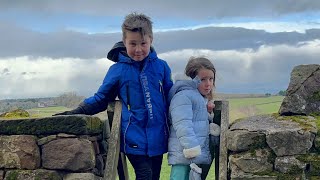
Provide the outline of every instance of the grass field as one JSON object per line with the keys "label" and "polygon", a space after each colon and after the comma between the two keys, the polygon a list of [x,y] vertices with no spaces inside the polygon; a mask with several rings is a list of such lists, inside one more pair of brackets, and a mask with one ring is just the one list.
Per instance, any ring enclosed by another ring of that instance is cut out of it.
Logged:
{"label": "grass field", "polygon": [[230,122],[235,121],[233,120],[237,119],[250,116],[262,114],[270,114],[278,112],[279,108],[284,97],[285,96],[269,96],[271,97],[255,98],[243,98],[229,99],[230,117]]}
{"label": "grass field", "polygon": [[[284,97],[282,96],[270,96],[272,97],[242,98],[237,98],[229,99],[230,117],[230,123],[236,119],[260,114],[270,114],[278,112],[279,108]],[[48,107],[46,108],[38,108],[27,110],[31,115],[33,117],[45,117],[50,116],[58,112],[62,112],[69,109],[64,107]],[[170,167],[167,163],[167,156],[165,153],[163,160],[162,168],[161,173],[161,180],[165,180],[169,179],[170,173]],[[134,171],[128,160],[128,170],[130,179],[135,179]],[[214,166],[212,166],[209,173],[207,179],[214,179]],[[100,116],[101,119],[101,113]]]}
{"label": "grass field", "polygon": [[51,116],[56,113],[66,111],[71,109],[61,106],[57,106],[55,107],[51,107],[39,108],[35,108],[27,110],[31,116],[32,117],[46,117]]}

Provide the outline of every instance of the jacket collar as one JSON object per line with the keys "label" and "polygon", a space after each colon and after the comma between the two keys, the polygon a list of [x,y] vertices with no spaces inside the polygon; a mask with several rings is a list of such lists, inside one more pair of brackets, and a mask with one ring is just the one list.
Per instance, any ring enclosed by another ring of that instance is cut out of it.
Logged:
{"label": "jacket collar", "polygon": [[[123,42],[124,41],[120,41],[116,43],[115,44],[109,52],[108,51],[107,58],[110,60],[114,62],[118,62],[120,58],[119,55],[121,55],[121,54],[125,56],[127,56],[126,53],[126,48]],[[149,55],[151,59],[155,58],[156,60],[157,56],[155,50],[153,47],[153,46],[150,47],[150,51]],[[154,55],[153,56],[153,51],[156,54]],[[123,61],[126,62],[126,61],[127,60]],[[123,58],[125,57],[120,57]]]}
{"label": "jacket collar", "polygon": [[[126,63],[132,63],[135,61],[133,60],[124,52],[119,52],[118,59],[119,61],[117,62]],[[155,51],[151,49],[148,56],[147,55],[146,60],[153,61],[157,59],[157,55]]]}

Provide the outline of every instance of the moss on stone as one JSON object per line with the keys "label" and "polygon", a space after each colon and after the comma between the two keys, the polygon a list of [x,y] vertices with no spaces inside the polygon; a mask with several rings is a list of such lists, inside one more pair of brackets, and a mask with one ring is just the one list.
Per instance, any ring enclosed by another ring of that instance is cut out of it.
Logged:
{"label": "moss on stone", "polygon": [[320,91],[318,91],[314,92],[311,96],[310,99],[314,101],[320,101]]}
{"label": "moss on stone", "polygon": [[34,170],[15,170],[9,171],[6,175],[6,180],[11,180],[24,179],[28,178],[27,179],[41,180],[43,179],[50,180],[60,180],[62,179],[58,173],[54,171],[38,169]]}
{"label": "moss on stone", "polygon": [[22,119],[14,120],[0,120],[0,134],[7,134],[9,135],[16,134],[47,135],[60,133],[75,134],[97,134],[102,132],[102,124],[101,120],[97,117],[73,116],[61,116],[59,117],[51,117],[36,119],[28,119],[20,120]]}
{"label": "moss on stone", "polygon": [[249,150],[262,149],[267,146],[266,141],[265,135],[264,138],[261,138],[261,136],[257,136],[251,139],[255,142],[250,145],[249,146]]}
{"label": "moss on stone", "polygon": [[320,134],[320,113],[319,111],[319,115],[313,115],[315,114],[311,115],[315,118],[315,122],[318,130],[317,133],[318,134]]}
{"label": "moss on stone", "polygon": [[18,172],[16,171],[11,171],[7,173],[6,174],[5,179],[8,180],[16,180],[18,176]]}
{"label": "moss on stone", "polygon": [[289,169],[287,174],[299,174],[303,173],[303,171],[299,166],[295,165],[294,165],[289,168],[291,169]]}
{"label": "moss on stone", "polygon": [[61,178],[57,173],[49,172],[38,172],[40,173],[36,173],[34,179],[37,180],[42,180],[44,176],[45,177],[47,178],[45,179],[54,180],[60,180]]}
{"label": "moss on stone", "polygon": [[308,173],[307,171],[307,175],[310,176],[319,176],[320,168],[320,155],[318,154],[304,154],[306,155],[301,155],[297,156],[297,159],[305,163],[310,165],[311,168],[310,169]]}
{"label": "moss on stone", "polygon": [[26,111],[22,109],[17,109],[12,111],[11,111],[3,113],[4,114],[0,114],[0,117],[7,119],[16,118],[25,118],[30,117],[30,114]]}
{"label": "moss on stone", "polygon": [[254,173],[254,175],[263,176],[272,176],[277,177],[277,180],[293,180],[302,178],[302,173],[298,174],[282,173],[274,171],[266,171],[264,172]]}
{"label": "moss on stone", "polygon": [[309,119],[308,116],[299,115],[287,116],[275,116],[274,114],[273,118],[274,116],[277,120],[282,121],[289,121],[298,123],[300,127],[304,130],[310,130],[314,128],[311,123],[312,123],[312,120]]}
{"label": "moss on stone", "polygon": [[97,117],[92,117],[92,118],[88,124],[87,122],[87,126],[86,126],[88,130],[92,133],[97,133],[101,132],[103,124],[101,120]]}
{"label": "moss on stone", "polygon": [[[269,164],[274,164],[275,160],[277,156],[276,155],[271,149],[267,148],[268,149],[262,149],[265,150],[260,152],[264,153],[265,151],[265,153],[269,152],[269,154],[267,158],[267,162],[271,163]],[[251,155],[255,157],[257,156],[256,151],[258,149],[250,149],[249,151]]]}

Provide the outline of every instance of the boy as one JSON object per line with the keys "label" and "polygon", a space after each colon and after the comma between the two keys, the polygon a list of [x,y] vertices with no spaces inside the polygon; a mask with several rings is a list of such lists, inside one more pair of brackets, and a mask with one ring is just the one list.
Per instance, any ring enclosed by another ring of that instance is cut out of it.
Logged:
{"label": "boy", "polygon": [[117,63],[111,66],[108,71],[101,86],[93,96],[86,99],[76,109],[58,114],[60,115],[77,114],[85,114],[92,115],[105,110],[108,106],[108,102],[113,101],[118,96],[122,103],[121,122],[121,152],[125,153],[134,168],[137,179],[145,180],[150,179],[154,180],[159,179],[163,155],[167,150],[169,128],[167,118],[168,107],[167,98],[168,92],[173,84],[171,77],[171,70],[165,61],[158,58],[156,53],[151,46],[153,40],[152,23],[149,17],[143,14],[131,13],[125,17],[122,27],[123,42],[125,47],[120,51],[114,51],[112,50],[108,53],[117,53],[110,56],[116,58]]}

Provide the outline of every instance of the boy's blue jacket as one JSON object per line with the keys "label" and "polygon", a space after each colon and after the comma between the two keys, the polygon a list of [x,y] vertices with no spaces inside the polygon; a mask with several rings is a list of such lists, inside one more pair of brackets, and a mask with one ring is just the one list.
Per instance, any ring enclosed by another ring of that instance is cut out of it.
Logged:
{"label": "boy's blue jacket", "polygon": [[161,155],[167,152],[168,132],[168,122],[167,118],[168,106],[167,99],[168,93],[173,83],[171,79],[171,70],[165,61],[158,58],[156,53],[152,48],[148,56],[144,61],[143,67],[141,62],[136,62],[120,52],[117,57],[119,61],[110,67],[104,79],[102,84],[96,93],[91,97],[84,100],[83,108],[86,114],[95,114],[106,109],[109,102],[114,100],[118,96],[122,103],[121,126],[121,151],[127,154],[142,155],[147,155],[152,156]]}

